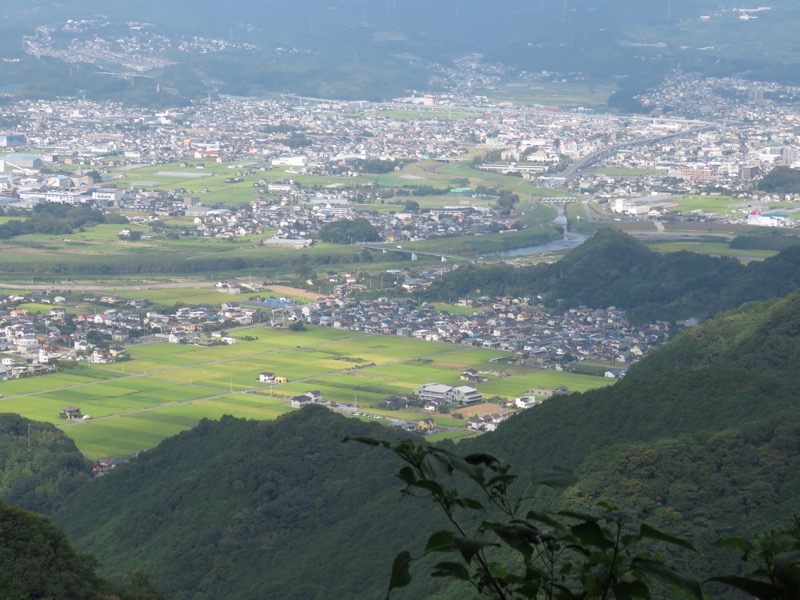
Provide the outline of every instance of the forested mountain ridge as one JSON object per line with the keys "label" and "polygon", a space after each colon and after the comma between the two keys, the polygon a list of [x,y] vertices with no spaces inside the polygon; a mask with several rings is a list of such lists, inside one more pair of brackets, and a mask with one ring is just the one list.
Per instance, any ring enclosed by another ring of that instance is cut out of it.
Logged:
{"label": "forested mountain ridge", "polygon": [[684,251],[667,254],[654,253],[642,242],[618,230],[602,228],[591,238],[556,263],[519,268],[507,265],[469,265],[455,269],[427,290],[427,299],[442,299],[473,295],[504,296],[542,296],[550,303],[569,308],[580,304],[602,308],[613,306],[627,310],[631,319],[656,320],[704,319],[747,302],[764,300],[785,295],[800,286],[800,244],[787,248],[771,258],[745,266],[733,258],[708,256]]}
{"label": "forested mountain ridge", "polygon": [[633,367],[629,373],[636,379],[653,376],[667,372],[677,372],[714,365],[723,365],[785,380],[800,387],[800,294],[795,292],[786,298],[764,303],[748,303],[717,318],[687,330],[670,344],[653,353],[649,360]]}

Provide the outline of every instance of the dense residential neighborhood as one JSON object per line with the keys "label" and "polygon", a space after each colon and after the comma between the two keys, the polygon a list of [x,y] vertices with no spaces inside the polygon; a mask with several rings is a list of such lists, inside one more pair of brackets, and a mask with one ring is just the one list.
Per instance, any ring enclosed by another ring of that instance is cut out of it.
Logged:
{"label": "dense residential neighborhood", "polygon": [[[261,322],[281,327],[298,323],[500,350],[509,353],[509,359],[548,369],[562,370],[577,362],[592,361],[618,364],[621,371],[665,341],[671,333],[667,323],[659,322],[636,328],[626,321],[623,312],[612,307],[605,309],[575,308],[553,311],[536,304],[531,298],[463,299],[459,303],[473,307],[469,313],[452,314],[428,304],[418,305],[412,298],[356,300],[346,295],[326,297],[299,306],[287,301],[227,301],[218,306],[209,305],[181,306],[159,312],[149,303],[107,295],[70,297],[54,292],[34,292],[28,295],[0,295],[4,310],[0,311],[0,330],[4,337],[0,344],[5,356],[0,371],[8,379],[48,372],[57,361],[80,361],[102,364],[126,359],[125,346],[144,340],[205,346],[236,343],[237,339],[224,331]],[[53,305],[47,314],[34,313],[14,306],[28,302]],[[70,307],[77,303],[93,303],[104,308],[93,313],[77,313]],[[264,372],[258,376],[263,382],[286,383],[279,374]],[[466,372],[461,377],[468,383],[481,382],[479,374]],[[453,403],[471,403],[476,399],[461,395],[447,400]],[[252,282],[239,284],[251,290],[261,288]],[[230,289],[231,284],[218,282],[219,291]],[[267,316],[270,307],[282,307]]]}
{"label": "dense residential neighborhood", "polygon": [[[609,215],[667,219],[677,211],[673,199],[681,195],[726,193],[742,197],[743,207],[732,221],[748,222],[747,201],[783,202],[795,200],[792,195],[758,193],[753,184],[773,167],[800,165],[800,141],[794,119],[797,89],[728,78],[714,80],[676,71],[670,79],[641,100],[652,110],[648,117],[601,115],[578,109],[567,112],[555,107],[516,107],[468,95],[414,96],[379,104],[223,97],[180,110],[138,109],[108,102],[23,100],[0,107],[0,117],[15,127],[0,134],[0,146],[10,153],[0,157],[0,207],[24,210],[45,201],[126,211],[133,224],[147,225],[166,215],[191,217],[193,224],[173,233],[183,236],[224,237],[263,235],[265,243],[300,247],[313,242],[324,223],[353,217],[357,204],[397,204],[394,210],[359,211],[387,242],[498,232],[520,226],[514,216],[473,202],[482,193],[464,184],[450,188],[451,205],[430,212],[406,209],[416,190],[425,191],[429,184],[425,176],[401,173],[405,163],[423,160],[463,162],[469,148],[485,157],[475,165],[490,171],[517,175],[542,187],[560,187],[599,204]],[[136,174],[140,168],[171,164],[156,176],[196,182],[224,173],[230,183],[253,179],[252,193],[235,206],[219,206],[204,200],[204,192],[160,185]],[[458,111],[462,119],[429,118],[430,111]],[[392,185],[374,185],[381,174],[393,174]],[[683,216],[711,219],[724,218],[710,212]],[[762,224],[792,225],[782,208],[783,219]],[[303,177],[326,183],[299,185]],[[405,111],[411,118],[395,118],[396,110]]]}

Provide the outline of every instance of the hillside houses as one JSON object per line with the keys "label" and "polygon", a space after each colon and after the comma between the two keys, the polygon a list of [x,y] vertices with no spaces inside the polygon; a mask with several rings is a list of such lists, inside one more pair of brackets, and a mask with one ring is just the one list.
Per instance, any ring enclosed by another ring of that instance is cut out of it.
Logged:
{"label": "hillside houses", "polygon": [[467,428],[477,431],[494,431],[498,425],[509,417],[511,413],[493,413],[471,418],[468,422]]}
{"label": "hillside houses", "polygon": [[[50,364],[58,360],[81,360],[97,364],[111,363],[125,358],[125,345],[133,343],[143,336],[150,335],[175,343],[194,343],[199,345],[232,344],[236,342],[235,337],[221,335],[220,329],[253,323],[257,309],[244,307],[234,302],[223,303],[222,307],[199,305],[174,309],[168,314],[145,310],[146,303],[141,300],[126,300],[112,296],[85,296],[81,301],[105,305],[102,311],[90,313],[78,313],[71,311],[66,297],[50,292],[36,292],[25,296],[5,296],[0,299],[0,352],[4,352],[8,358],[0,371],[0,378],[18,378],[51,371]],[[15,303],[35,301],[41,304],[57,304],[44,315],[15,308]]]}

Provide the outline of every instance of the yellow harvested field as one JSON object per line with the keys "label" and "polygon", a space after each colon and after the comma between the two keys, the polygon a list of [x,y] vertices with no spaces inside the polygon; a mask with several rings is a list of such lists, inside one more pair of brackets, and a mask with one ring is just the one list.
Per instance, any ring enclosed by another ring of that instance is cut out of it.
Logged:
{"label": "yellow harvested field", "polygon": [[316,300],[319,296],[318,294],[301,289],[282,285],[272,285],[267,287],[264,289],[288,296],[296,296],[312,300]]}

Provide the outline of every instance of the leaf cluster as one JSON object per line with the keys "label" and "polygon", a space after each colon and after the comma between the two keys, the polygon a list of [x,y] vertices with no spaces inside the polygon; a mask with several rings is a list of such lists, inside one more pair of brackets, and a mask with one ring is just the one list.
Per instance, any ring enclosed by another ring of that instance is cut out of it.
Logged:
{"label": "leaf cluster", "polygon": [[[446,517],[449,527],[431,534],[421,554],[415,556],[405,549],[394,559],[387,598],[393,590],[411,584],[411,564],[426,556],[444,554],[446,559],[436,563],[430,572],[433,577],[451,578],[469,585],[480,595],[497,600],[541,598],[548,599],[611,598],[651,598],[650,583],[657,580],[696,598],[703,598],[700,584],[671,569],[656,556],[640,548],[643,540],[653,540],[695,552],[693,546],[685,540],[664,533],[644,523],[637,525],[640,515],[607,505],[596,515],[565,511],[550,514],[530,508],[530,491],[542,486],[564,488],[576,482],[571,472],[561,469],[539,470],[532,474],[524,494],[513,494],[512,487],[518,479],[509,466],[488,453],[474,453],[463,457],[444,449],[410,441],[393,444],[369,438],[356,438],[362,443],[387,448],[405,463],[397,475],[406,484],[402,494],[431,500]],[[459,475],[471,482],[476,493],[470,496],[452,480]]]}
{"label": "leaf cluster", "polygon": [[789,527],[783,530],[773,531],[756,536],[754,541],[739,537],[725,538],[716,543],[717,547],[732,548],[741,552],[743,562],[756,562],[755,568],[743,575],[730,575],[713,577],[712,581],[719,582],[762,600],[791,600],[800,597],[800,518],[795,517]]}

